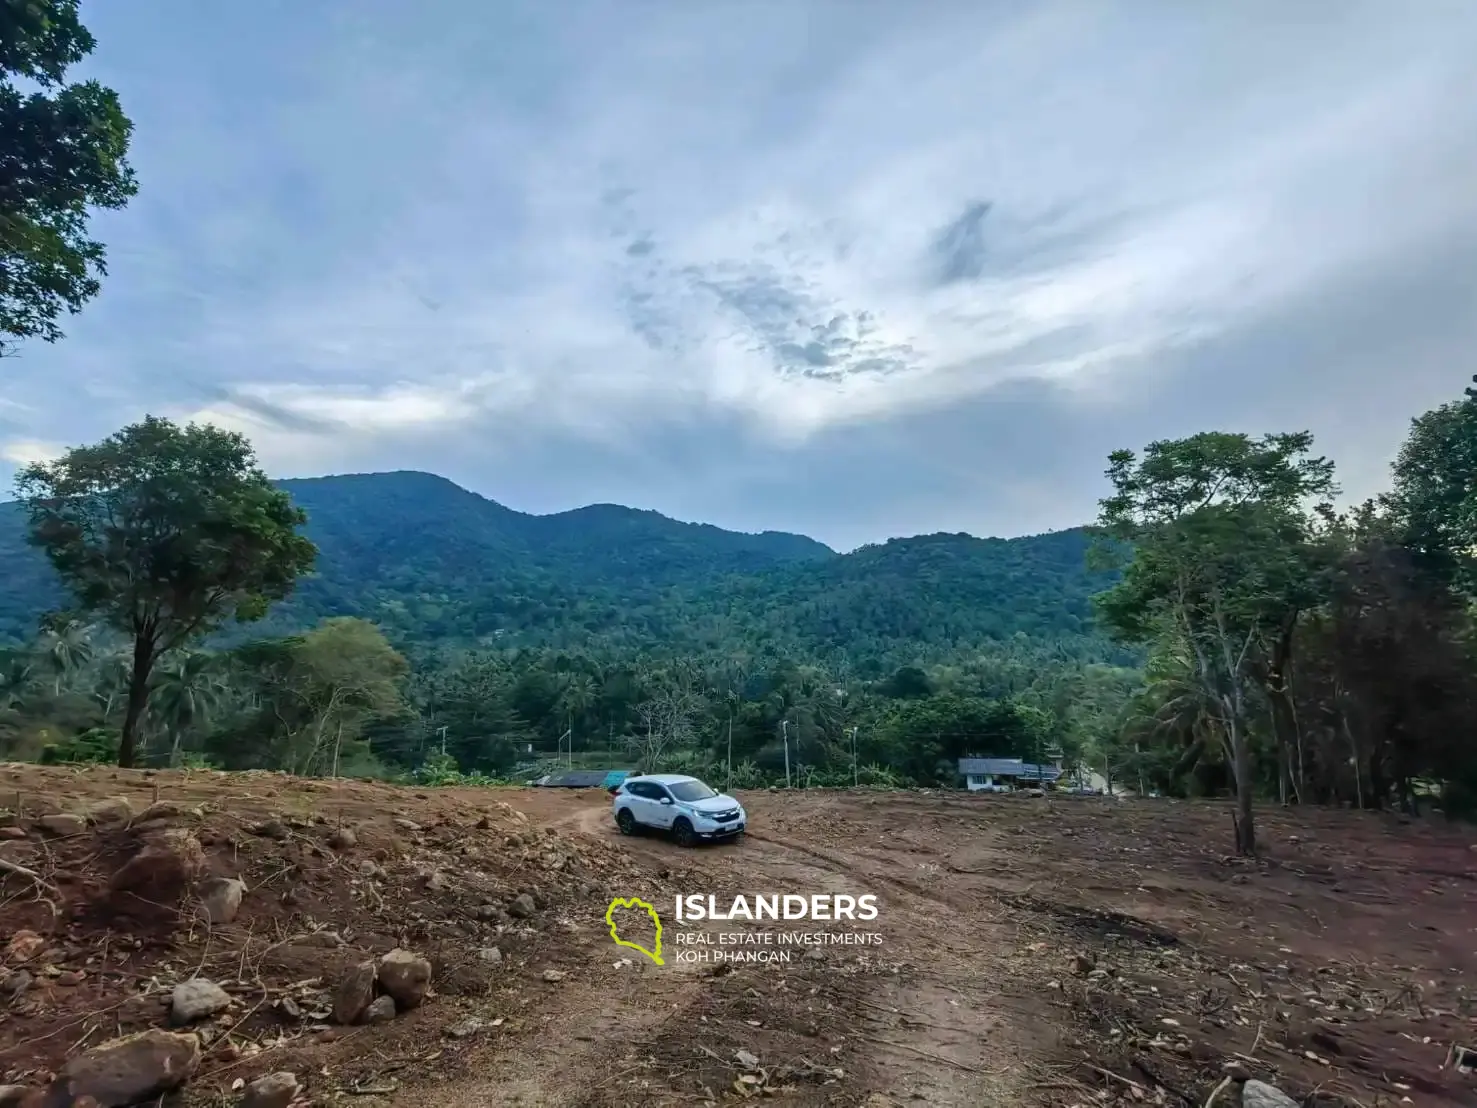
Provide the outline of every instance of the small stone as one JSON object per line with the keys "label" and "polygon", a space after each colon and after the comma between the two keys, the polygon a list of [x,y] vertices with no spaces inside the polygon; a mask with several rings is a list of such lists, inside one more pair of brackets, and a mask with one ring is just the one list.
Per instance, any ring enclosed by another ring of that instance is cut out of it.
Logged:
{"label": "small stone", "polygon": [[226,1010],[231,1005],[231,997],[218,984],[203,978],[193,978],[176,985],[173,991],[171,1005],[171,1019],[178,1026],[185,1026],[202,1019],[208,1018]]}
{"label": "small stone", "polygon": [[490,921],[498,918],[502,911],[500,905],[493,903],[488,903],[479,906],[476,910],[476,915],[479,920]]}
{"label": "small stone", "polygon": [[379,983],[402,1011],[420,1006],[427,993],[432,973],[432,965],[427,959],[408,951],[396,949],[385,955],[381,960],[378,973]]}
{"label": "small stone", "polygon": [[5,949],[4,960],[12,964],[27,962],[39,955],[46,948],[47,940],[32,930],[20,930],[14,934]]}
{"label": "small stone", "polygon": [[299,1020],[302,1016],[302,1012],[301,1007],[293,997],[287,996],[281,998],[277,1005],[280,1011],[288,1018],[294,1020]]}
{"label": "small stone", "polygon": [[149,805],[134,818],[134,824],[136,828],[140,824],[171,820],[180,817],[180,810],[176,805],[165,801],[159,801]]}
{"label": "small stone", "polygon": [[[27,833],[23,828],[15,826],[8,826],[4,827],[0,827],[0,840],[19,840],[27,838]],[[17,1085],[10,1088],[20,1088]]]}
{"label": "small stone", "polygon": [[357,834],[350,827],[339,827],[329,837],[328,842],[331,847],[341,850],[351,849],[358,844]]}
{"label": "small stone", "polygon": [[197,1070],[201,1056],[201,1047],[197,1035],[152,1029],[99,1045],[69,1060],[56,1077],[48,1093],[47,1104],[64,1104],[77,1108],[86,1100],[110,1108],[151,1100],[183,1084]]}
{"label": "small stone", "polygon": [[324,949],[336,949],[346,945],[345,941],[337,931],[324,929],[295,936],[291,941],[292,945],[303,946]]}
{"label": "small stone", "polygon": [[483,962],[489,964],[497,964],[502,962],[503,958],[501,950],[495,946],[483,948],[479,951],[479,959]]}
{"label": "small stone", "polygon": [[507,910],[509,914],[515,918],[523,919],[531,917],[536,911],[536,906],[531,896],[526,892],[516,897],[508,906]]}
{"label": "small stone", "polygon": [[751,1052],[741,1049],[736,1052],[735,1057],[739,1064],[747,1069],[753,1070],[759,1066],[759,1058]]}
{"label": "small stone", "polygon": [[1096,967],[1096,963],[1094,958],[1090,954],[1079,952],[1073,956],[1073,967],[1075,972],[1082,975],[1090,974]]}
{"label": "small stone", "polygon": [[564,972],[557,969],[546,969],[542,975],[542,981],[549,983],[557,983],[563,980],[566,976]]}
{"label": "small stone", "polygon": [[374,998],[374,989],[376,978],[376,967],[373,961],[365,961],[351,967],[340,981],[335,990],[332,1017],[337,1024],[349,1025],[358,1022]]}
{"label": "small stone", "polygon": [[370,1003],[364,1013],[364,1022],[371,1025],[377,1025],[387,1023],[394,1020],[397,1011],[394,999],[389,996],[380,996]]}
{"label": "small stone", "polygon": [[1243,1087],[1241,1103],[1242,1108],[1299,1108],[1298,1102],[1270,1084],[1255,1079],[1246,1081]]}
{"label": "small stone", "polygon": [[418,834],[422,831],[420,825],[408,819],[402,818],[395,818],[393,821],[394,826],[401,831],[411,834]]}
{"label": "small stone", "polygon": [[238,914],[246,887],[242,880],[231,878],[213,878],[202,885],[200,891],[202,909],[207,919],[214,924],[227,924],[233,922]]}
{"label": "small stone", "polygon": [[83,833],[87,827],[87,823],[84,817],[78,815],[62,813],[43,816],[39,822],[42,829],[55,836],[62,837],[75,836]]}
{"label": "small stone", "polygon": [[425,887],[428,891],[437,892],[447,890],[450,886],[450,881],[442,871],[437,870],[430,873],[425,879]]}
{"label": "small stone", "polygon": [[72,987],[80,984],[86,980],[86,972],[79,970],[70,970],[59,973],[55,980],[57,986]]}
{"label": "small stone", "polygon": [[359,871],[362,876],[370,878],[378,878],[384,876],[384,872],[380,866],[372,860],[366,859],[360,863]]}
{"label": "small stone", "polygon": [[259,824],[252,828],[252,833],[258,836],[280,841],[289,837],[290,829],[282,820],[270,819]]}
{"label": "small stone", "polygon": [[465,1039],[479,1032],[484,1025],[481,1020],[474,1018],[469,1018],[447,1028],[446,1033],[451,1037],[457,1039]]}
{"label": "small stone", "polygon": [[301,1091],[301,1086],[295,1074],[284,1070],[261,1077],[247,1085],[239,1108],[287,1108],[298,1096]]}
{"label": "small stone", "polygon": [[0,990],[9,1000],[14,1000],[22,995],[34,983],[34,977],[29,971],[21,970],[9,974],[0,985]]}

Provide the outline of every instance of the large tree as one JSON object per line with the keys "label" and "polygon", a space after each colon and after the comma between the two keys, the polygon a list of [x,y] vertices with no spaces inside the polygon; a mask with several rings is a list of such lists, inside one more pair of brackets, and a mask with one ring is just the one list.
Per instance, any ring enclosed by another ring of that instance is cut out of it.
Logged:
{"label": "large tree", "polygon": [[1394,485],[1385,502],[1394,518],[1398,539],[1416,554],[1424,568],[1470,595],[1477,595],[1477,390],[1468,388],[1464,399],[1443,405],[1416,418],[1393,467]]}
{"label": "large tree", "polygon": [[1123,579],[1100,599],[1100,612],[1109,626],[1127,639],[1172,644],[1186,659],[1232,771],[1236,792],[1236,847],[1245,855],[1256,852],[1252,804],[1254,769],[1251,742],[1254,684],[1274,697],[1297,614],[1315,601],[1308,583],[1317,566],[1312,505],[1334,494],[1332,463],[1310,455],[1312,440],[1307,433],[1269,435],[1256,440],[1244,434],[1204,433],[1186,439],[1151,443],[1140,458],[1128,450],[1111,454],[1108,475],[1115,493],[1101,503],[1100,529],[1133,553]]}
{"label": "large tree", "polygon": [[75,313],[98,292],[105,267],[105,247],[87,234],[90,208],[119,209],[135,194],[137,185],[126,158],[132,125],[122,111],[116,92],[94,81],[67,84],[66,71],[93,51],[96,42],[79,20],[78,0],[0,0],[0,355],[13,340],[36,336],[54,342],[62,333],[57,322],[63,311]]}
{"label": "large tree", "polygon": [[180,427],[167,420],[149,417],[95,445],[74,448],[53,462],[32,464],[16,480],[30,519],[30,542],[42,549],[82,609],[127,635],[132,641],[132,662],[118,764],[133,765],[138,725],[148,701],[151,674],[158,658],[233,619],[244,622],[261,618],[271,601],[284,597],[314,562],[317,548],[298,532],[307,516],[257,468],[251,446],[242,435],[206,425]]}

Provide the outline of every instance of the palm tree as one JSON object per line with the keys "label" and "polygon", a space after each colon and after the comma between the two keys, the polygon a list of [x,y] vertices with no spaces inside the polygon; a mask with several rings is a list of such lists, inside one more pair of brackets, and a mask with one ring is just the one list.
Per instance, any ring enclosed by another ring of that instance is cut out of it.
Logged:
{"label": "palm tree", "polygon": [[42,635],[36,649],[53,676],[53,694],[60,696],[64,684],[71,675],[91,660],[93,651],[89,628],[77,621],[67,621],[48,628]]}
{"label": "palm tree", "polygon": [[229,689],[215,657],[205,652],[189,652],[173,660],[159,671],[152,683],[149,704],[150,715],[172,738],[170,764],[177,764],[183,735],[191,729],[202,726],[224,701]]}

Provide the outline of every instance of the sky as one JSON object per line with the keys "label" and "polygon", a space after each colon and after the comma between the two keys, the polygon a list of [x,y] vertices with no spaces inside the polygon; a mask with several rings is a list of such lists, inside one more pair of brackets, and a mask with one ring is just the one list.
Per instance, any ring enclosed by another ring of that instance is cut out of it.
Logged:
{"label": "sky", "polygon": [[1312,430],[1351,500],[1379,492],[1412,416],[1459,395],[1477,366],[1477,7],[1468,0],[1203,4],[853,0],[264,0],[248,5],[92,0],[82,10],[99,48],[80,72],[116,87],[133,122],[139,197],[92,224],[110,250],[105,287],[54,346],[34,342],[0,365],[0,486],[24,463],[106,435],[148,413],[242,429],[276,477],[422,468],[526,512],[613,501],[742,530],[798,530],[839,548],[939,530],[1011,537],[1080,524],[1094,516],[1109,451],[1206,430]]}

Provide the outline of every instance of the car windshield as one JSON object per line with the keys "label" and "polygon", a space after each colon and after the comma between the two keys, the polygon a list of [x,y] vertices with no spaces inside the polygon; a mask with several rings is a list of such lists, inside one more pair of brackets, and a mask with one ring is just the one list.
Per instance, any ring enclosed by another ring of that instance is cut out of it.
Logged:
{"label": "car windshield", "polygon": [[668,786],[669,790],[677,800],[687,802],[699,801],[714,797],[719,794],[701,782],[696,780],[675,783]]}

